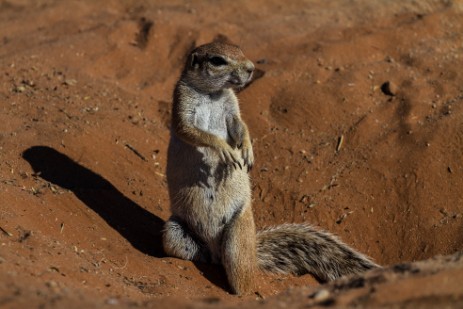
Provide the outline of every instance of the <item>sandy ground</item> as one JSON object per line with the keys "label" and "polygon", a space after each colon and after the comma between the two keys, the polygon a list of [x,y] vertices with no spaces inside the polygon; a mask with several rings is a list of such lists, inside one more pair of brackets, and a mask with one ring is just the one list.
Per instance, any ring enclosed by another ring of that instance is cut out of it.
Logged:
{"label": "sandy ground", "polygon": [[[463,260],[460,254],[437,258],[463,249],[463,1],[266,1],[26,1],[0,0],[0,308],[163,307],[284,307],[333,306],[411,308],[451,307],[463,304]],[[193,263],[164,256],[159,233],[170,212],[165,173],[172,90],[182,68],[186,53],[193,47],[210,41],[222,35],[239,44],[258,69],[257,79],[239,94],[242,114],[251,131],[257,164],[252,172],[254,213],[258,227],[290,222],[307,222],[336,234],[348,244],[369,255],[387,268],[355,278],[348,278],[322,286],[309,275],[298,277],[259,274],[255,294],[241,297],[230,295],[223,270],[216,266]]]}

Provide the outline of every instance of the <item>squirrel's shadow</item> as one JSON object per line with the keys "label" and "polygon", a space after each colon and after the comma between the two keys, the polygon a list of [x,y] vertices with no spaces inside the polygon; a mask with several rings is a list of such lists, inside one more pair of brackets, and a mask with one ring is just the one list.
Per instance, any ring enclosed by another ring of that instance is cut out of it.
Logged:
{"label": "squirrel's shadow", "polygon": [[213,284],[225,291],[230,291],[230,287],[227,280],[227,276],[225,270],[221,265],[215,264],[209,264],[197,262],[193,262],[196,268],[201,272],[203,276]]}
{"label": "squirrel's shadow", "polygon": [[33,146],[23,152],[22,157],[29,162],[35,173],[45,180],[51,183],[71,191],[85,204],[99,215],[113,228],[129,241],[133,247],[146,254],[157,257],[165,257],[162,247],[162,229],[164,224],[163,220],[139,206],[123,194],[108,181],[101,176],[81,165],[54,149],[46,146]]}

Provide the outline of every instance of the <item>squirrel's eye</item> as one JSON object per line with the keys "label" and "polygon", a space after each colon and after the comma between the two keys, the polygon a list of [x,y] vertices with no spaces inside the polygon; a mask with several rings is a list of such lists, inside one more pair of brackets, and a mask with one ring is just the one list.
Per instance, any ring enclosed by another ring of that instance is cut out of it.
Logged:
{"label": "squirrel's eye", "polygon": [[227,61],[223,58],[218,56],[214,56],[210,58],[209,61],[212,65],[216,66],[220,66],[228,64],[227,63]]}

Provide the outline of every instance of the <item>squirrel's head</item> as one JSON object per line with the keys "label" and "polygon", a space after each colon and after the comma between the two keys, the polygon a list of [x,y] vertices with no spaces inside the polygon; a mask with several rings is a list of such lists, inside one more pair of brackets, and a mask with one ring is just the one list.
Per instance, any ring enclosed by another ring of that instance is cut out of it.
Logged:
{"label": "squirrel's head", "polygon": [[254,69],[254,64],[248,59],[244,55],[238,46],[221,42],[215,42],[203,45],[196,48],[190,53],[184,71],[184,76],[183,80],[188,82],[188,84],[202,92],[213,93],[226,88],[240,88],[246,85],[251,80]]}

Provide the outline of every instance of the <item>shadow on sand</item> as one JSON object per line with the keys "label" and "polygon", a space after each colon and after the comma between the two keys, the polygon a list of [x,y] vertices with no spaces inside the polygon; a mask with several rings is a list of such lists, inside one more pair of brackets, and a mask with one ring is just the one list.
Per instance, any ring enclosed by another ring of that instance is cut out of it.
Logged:
{"label": "shadow on sand", "polygon": [[65,155],[52,148],[44,146],[34,146],[24,151],[22,155],[25,160],[29,162],[35,172],[44,180],[71,191],[86,205],[99,215],[113,228],[129,241],[133,247],[146,254],[157,257],[165,256],[162,247],[162,230],[164,221],[141,207],[128,198],[118,190],[108,181],[101,176],[74,161]]}

